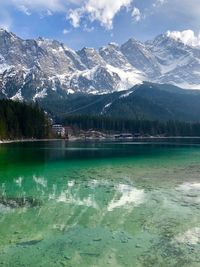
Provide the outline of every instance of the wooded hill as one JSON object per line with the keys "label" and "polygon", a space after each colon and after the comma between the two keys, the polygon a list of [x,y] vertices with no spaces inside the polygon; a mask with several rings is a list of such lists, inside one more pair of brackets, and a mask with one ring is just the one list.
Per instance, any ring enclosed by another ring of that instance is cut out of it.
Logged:
{"label": "wooded hill", "polygon": [[105,95],[71,94],[65,99],[60,100],[53,97],[51,100],[45,99],[38,100],[38,103],[53,116],[60,118],[62,118],[67,115],[89,115],[93,116],[102,115],[109,117],[113,117],[127,119],[154,120],[165,121],[173,120],[174,121],[200,122],[200,90],[187,90],[181,89],[172,85],[163,85],[144,82],[143,84],[134,86],[133,88],[127,91],[116,92]]}
{"label": "wooded hill", "polygon": [[101,131],[107,133],[127,132],[135,134],[145,135],[150,136],[154,136],[158,135],[163,136],[200,136],[200,123],[190,123],[175,121],[168,121],[164,122],[136,119],[128,119],[116,118],[101,116],[94,116],[81,115],[77,116],[68,116],[64,119],[63,123],[71,127],[74,131],[85,130],[94,130]]}
{"label": "wooded hill", "polygon": [[39,139],[48,137],[49,133],[49,129],[48,120],[44,112],[40,107],[35,104],[29,104],[21,103],[3,99],[4,100],[0,100],[0,139],[6,139],[29,138],[37,138]]}

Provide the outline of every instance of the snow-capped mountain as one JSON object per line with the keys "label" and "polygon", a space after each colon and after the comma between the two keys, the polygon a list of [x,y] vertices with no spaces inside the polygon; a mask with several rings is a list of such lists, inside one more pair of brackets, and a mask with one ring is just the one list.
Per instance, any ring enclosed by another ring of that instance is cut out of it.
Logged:
{"label": "snow-capped mountain", "polygon": [[153,42],[149,42],[147,46],[151,53],[155,55],[157,61],[159,66],[161,75],[153,80],[156,82],[167,83],[171,83],[179,86],[184,88],[188,88],[199,89],[200,87],[200,46],[192,46],[185,44],[179,39],[175,39],[167,35],[161,35],[156,38]]}
{"label": "snow-capped mountain", "polygon": [[84,48],[79,51],[74,51],[58,41],[39,38],[35,40],[23,40],[14,34],[1,29],[0,32],[0,97],[24,100],[36,100],[40,98],[50,97],[63,98],[69,94],[78,92],[85,93],[100,94],[129,89],[136,84],[140,84],[144,81],[148,81],[160,83],[171,83],[186,88],[200,88],[200,47],[183,43],[180,39],[176,38],[167,33],[159,36],[153,40],[144,43],[131,39],[122,45],[111,43],[97,50],[93,48]]}

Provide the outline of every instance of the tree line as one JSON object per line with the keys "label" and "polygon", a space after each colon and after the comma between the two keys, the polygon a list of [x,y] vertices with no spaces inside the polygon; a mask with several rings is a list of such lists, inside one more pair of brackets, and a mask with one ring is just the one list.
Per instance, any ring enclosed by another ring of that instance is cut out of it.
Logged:
{"label": "tree line", "polygon": [[128,119],[116,118],[101,116],[73,115],[75,116],[68,116],[63,120],[63,124],[71,127],[74,131],[83,130],[94,130],[101,131],[107,133],[127,132],[135,134],[136,133],[142,135],[149,135],[154,136],[158,135],[167,136],[200,136],[200,123],[195,123],[175,121],[168,121],[164,122],[147,120],[139,119]]}
{"label": "tree line", "polygon": [[47,117],[42,109],[36,104],[28,104],[2,99],[0,102],[0,139],[35,138],[39,139],[48,137],[49,133],[49,125]]}

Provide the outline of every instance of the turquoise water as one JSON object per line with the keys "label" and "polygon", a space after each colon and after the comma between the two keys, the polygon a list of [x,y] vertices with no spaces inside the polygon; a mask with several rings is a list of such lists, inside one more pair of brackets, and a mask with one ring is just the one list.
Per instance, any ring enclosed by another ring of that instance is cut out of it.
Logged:
{"label": "turquoise water", "polygon": [[132,266],[136,267],[151,266],[179,266],[200,267],[200,140],[184,140],[162,141],[117,143],[111,142],[90,142],[86,143],[61,141],[6,144],[0,145],[0,266],[18,267],[25,266],[43,266],[47,267],[59,266],[80,267],[93,266]]}

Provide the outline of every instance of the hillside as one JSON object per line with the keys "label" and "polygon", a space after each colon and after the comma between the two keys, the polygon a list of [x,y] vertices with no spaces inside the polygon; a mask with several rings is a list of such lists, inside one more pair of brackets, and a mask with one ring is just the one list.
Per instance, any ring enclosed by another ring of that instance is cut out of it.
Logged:
{"label": "hillside", "polygon": [[4,139],[33,138],[37,138],[39,139],[48,137],[49,131],[48,121],[45,114],[38,106],[34,105],[28,105],[24,103],[15,102],[10,100],[0,100],[0,140]]}
{"label": "hillside", "polygon": [[103,95],[92,95],[78,94],[70,95],[65,99],[61,100],[53,99],[51,101],[46,99],[40,100],[38,103],[53,116],[58,118],[62,118],[68,115],[82,114],[93,115],[100,115],[132,119],[136,118],[140,119],[157,120],[165,121],[168,120],[191,121],[200,121],[200,91],[196,90],[185,90],[171,85],[147,83],[143,83],[142,85],[137,85],[130,89],[130,90]]}

